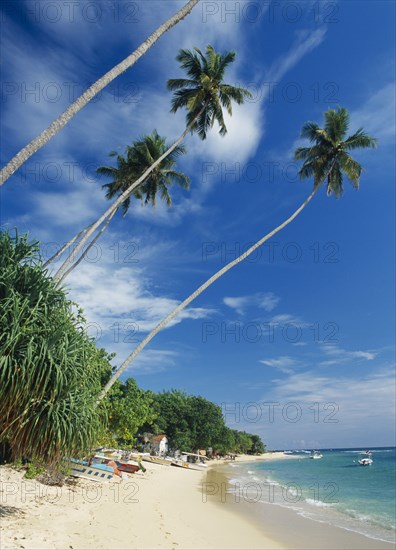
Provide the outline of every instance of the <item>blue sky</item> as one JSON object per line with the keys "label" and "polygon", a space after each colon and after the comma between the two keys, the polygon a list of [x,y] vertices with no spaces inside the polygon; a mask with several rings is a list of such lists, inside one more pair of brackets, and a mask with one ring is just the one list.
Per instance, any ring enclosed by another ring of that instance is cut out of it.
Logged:
{"label": "blue sky", "polygon": [[[17,228],[40,240],[47,256],[107,208],[101,185],[107,181],[94,175],[97,166],[111,163],[110,150],[122,151],[135,139],[155,128],[171,142],[184,131],[184,113],[170,114],[170,97],[165,80],[181,75],[175,57],[179,48],[205,47],[211,43],[219,51],[235,49],[238,55],[225,80],[248,88],[254,97],[227,119],[228,135],[222,139],[214,128],[204,143],[195,136],[186,138],[188,153],[177,166],[191,178],[191,191],[172,188],[173,208],[133,205],[125,219],[117,217],[90,256],[67,281],[71,297],[84,307],[92,335],[97,335],[98,344],[118,354],[113,364],[120,364],[132,349],[170,310],[223,265],[288,217],[310,193],[312,181],[299,182],[292,152],[301,143],[299,131],[306,120],[321,122],[323,111],[342,105],[351,113],[351,133],[360,126],[379,140],[379,149],[359,152],[354,156],[365,168],[358,193],[346,182],[344,196],[337,201],[321,192],[297,219],[245,263],[240,264],[198,298],[171,326],[156,337],[127,372],[143,387],[157,391],[176,387],[222,404],[228,425],[260,434],[270,448],[286,448],[394,445],[394,279],[395,168],[394,163],[394,3],[375,1],[317,2],[200,2],[191,15],[165,35],[133,68],[112,83],[0,189],[2,228]],[[12,1],[3,3],[1,43],[3,58],[1,153],[2,165],[48,125],[80,92],[136,48],[145,37],[183,4],[175,1],[113,2]]]}

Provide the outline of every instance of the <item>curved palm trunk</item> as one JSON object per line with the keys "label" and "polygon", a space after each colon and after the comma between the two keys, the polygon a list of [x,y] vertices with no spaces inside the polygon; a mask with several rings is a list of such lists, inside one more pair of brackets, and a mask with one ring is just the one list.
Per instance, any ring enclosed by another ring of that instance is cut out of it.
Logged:
{"label": "curved palm trunk", "polygon": [[56,260],[59,256],[63,254],[64,251],[68,248],[82,235],[92,226],[88,226],[88,227],[84,229],[77,234],[71,239],[51,257],[43,264],[43,268],[47,267],[49,264]]}
{"label": "curved palm trunk", "polygon": [[[127,190],[123,192],[97,221],[92,224],[83,231],[84,235],[76,247],[74,253],[74,255],[79,252],[89,238],[95,231],[111,214],[117,210],[125,199],[129,197],[135,188],[142,183],[153,170],[182,142],[206,107],[206,104],[194,119],[187,127],[178,139],[141,175]],[[55,281],[62,280],[64,274],[68,269],[73,260],[73,256],[71,254],[65,261],[54,276]],[[73,243],[77,239],[73,237]]]}
{"label": "curved palm trunk", "polygon": [[319,184],[300,207],[285,221],[250,247],[247,251],[218,271],[181,303],[150,332],[130,355],[125,360],[119,368],[113,375],[103,389],[98,398],[98,403],[105,396],[115,382],[133,361],[137,356],[155,336],[159,332],[165,327],[187,306],[208,287],[233,267],[244,260],[265,242],[293,221],[297,216],[308,204],[320,188]]}
{"label": "curved palm trunk", "polygon": [[65,279],[67,275],[75,269],[85,257],[89,251],[96,242],[107,227],[115,214],[117,210],[114,210],[110,216],[107,219],[105,223],[95,237],[90,243],[78,260],[76,260],[74,264],[65,272],[61,278],[59,278],[59,283],[60,283]]}
{"label": "curved palm trunk", "polygon": [[133,65],[141,57],[145,54],[148,50],[160,37],[188,15],[200,0],[189,0],[189,2],[173,16],[160,26],[131,54],[121,62],[109,71],[92,85],[37,137],[34,139],[18,153],[9,162],[0,172],[0,186],[31,156],[42,147],[54,136],[96,95],[117,77]]}

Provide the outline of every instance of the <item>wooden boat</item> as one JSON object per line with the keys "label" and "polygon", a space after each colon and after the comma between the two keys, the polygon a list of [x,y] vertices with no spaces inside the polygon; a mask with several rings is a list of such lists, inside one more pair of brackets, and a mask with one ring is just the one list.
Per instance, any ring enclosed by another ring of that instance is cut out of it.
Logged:
{"label": "wooden boat", "polygon": [[116,460],[113,461],[111,458],[105,457],[99,455],[95,455],[93,459],[93,463],[97,465],[98,464],[108,465],[110,462],[114,462],[118,470],[122,472],[131,473],[135,473],[142,468],[138,465],[132,464]]}
{"label": "wooden boat", "polygon": [[203,461],[208,460],[205,456],[193,453],[183,452],[182,453],[182,457],[181,461],[188,464],[189,469],[203,471],[201,470],[206,470],[209,466]]}
{"label": "wooden boat", "polygon": [[173,462],[169,459],[164,458],[155,456],[142,456],[142,460],[148,462],[154,463],[157,464],[166,465],[170,466],[172,463]]}
{"label": "wooden boat", "polygon": [[171,465],[174,466],[180,467],[188,469],[190,468],[190,464],[187,462],[180,460],[173,460],[172,462],[171,460]]}
{"label": "wooden boat", "polygon": [[93,464],[89,465],[88,461],[73,459],[69,459],[68,464],[70,468],[72,476],[81,478],[88,479],[99,482],[107,481],[115,481],[121,479],[115,476],[114,470],[111,466],[104,464]]}

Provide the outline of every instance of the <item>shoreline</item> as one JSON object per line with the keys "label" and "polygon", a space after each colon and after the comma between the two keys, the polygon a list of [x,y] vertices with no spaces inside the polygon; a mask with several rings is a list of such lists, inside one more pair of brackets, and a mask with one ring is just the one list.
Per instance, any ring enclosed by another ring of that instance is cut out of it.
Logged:
{"label": "shoreline", "polygon": [[[212,499],[219,506],[228,507],[235,515],[247,517],[254,525],[259,527],[266,536],[270,536],[285,548],[292,550],[333,550],[337,549],[350,550],[391,550],[395,548],[394,543],[371,537],[346,528],[313,518],[304,516],[290,506],[276,504],[268,502],[245,498],[246,494],[242,486],[242,493],[236,494],[230,481],[235,475],[228,463],[213,468],[208,477],[210,481],[223,487],[221,494],[213,495]],[[285,456],[285,458],[295,458],[292,456]]]}
{"label": "shoreline", "polygon": [[33,480],[23,480],[23,473],[0,465],[1,488],[0,497],[0,537],[2,550],[25,548],[31,550],[67,549],[80,550],[96,549],[101,550],[199,550],[297,550],[303,549],[390,550],[393,546],[340,528],[300,516],[293,510],[266,503],[233,502],[235,495],[227,493],[233,464],[294,458],[282,453],[270,453],[259,457],[240,456],[234,461],[225,460],[213,461],[204,472],[176,467],[145,463],[146,473],[139,472],[116,484],[102,484],[80,479],[76,484],[50,488]]}

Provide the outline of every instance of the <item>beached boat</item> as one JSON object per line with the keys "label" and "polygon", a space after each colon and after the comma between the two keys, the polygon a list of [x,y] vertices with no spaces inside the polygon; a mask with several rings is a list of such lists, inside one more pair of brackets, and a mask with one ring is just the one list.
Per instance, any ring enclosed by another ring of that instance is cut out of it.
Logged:
{"label": "beached boat", "polygon": [[173,466],[180,467],[187,469],[191,468],[189,463],[179,459],[175,459],[171,461],[171,465]]}
{"label": "beached boat", "polygon": [[144,457],[143,460],[145,460],[149,462],[157,464],[170,466],[172,462],[172,459],[165,458],[161,457],[153,456],[147,456],[149,457]]}
{"label": "beached boat", "polygon": [[138,465],[133,464],[117,460],[113,460],[110,458],[99,455],[95,455],[92,461],[93,464],[109,464],[110,462],[114,462],[118,470],[122,472],[131,473],[135,473],[142,468]]}
{"label": "beached boat", "polygon": [[89,464],[87,461],[74,459],[69,459],[68,464],[72,476],[82,478],[88,479],[99,482],[107,481],[119,481],[119,477],[115,475],[114,468],[106,464]]}
{"label": "beached boat", "polygon": [[319,459],[323,458],[323,455],[318,451],[312,451],[310,455],[310,458],[313,459]]}
{"label": "beached boat", "polygon": [[204,461],[204,460],[208,460],[206,457],[198,454],[190,453],[186,452],[182,452],[182,455],[181,460],[186,463],[189,464],[189,469],[198,470],[202,471],[208,468],[208,466]]}
{"label": "beached boat", "polygon": [[197,454],[191,453],[183,452],[180,457],[172,460],[171,464],[175,466],[182,467],[187,469],[196,470],[205,470],[209,467],[204,462],[204,460],[209,460],[205,457]]}

